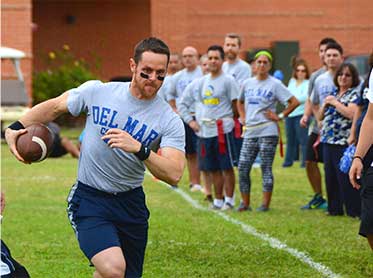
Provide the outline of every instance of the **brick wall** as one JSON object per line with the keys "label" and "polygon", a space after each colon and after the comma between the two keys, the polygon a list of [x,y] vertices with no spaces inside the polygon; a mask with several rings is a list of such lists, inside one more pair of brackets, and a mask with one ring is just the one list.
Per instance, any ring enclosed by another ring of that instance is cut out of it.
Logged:
{"label": "brick wall", "polygon": [[[6,47],[15,48],[25,52],[26,56],[21,62],[21,68],[24,75],[27,92],[31,95],[32,63],[32,48],[31,15],[32,9],[31,0],[1,0],[1,45]],[[1,64],[1,74],[2,78],[16,78],[16,74],[10,61],[4,60]]]}
{"label": "brick wall", "polygon": [[[138,0],[54,0],[3,0],[1,6],[2,15],[1,19],[2,45],[17,48],[26,52],[27,56],[21,65],[25,74],[28,91],[31,92],[31,79],[32,65],[36,71],[45,67],[45,57],[49,51],[61,49],[64,44],[68,44],[77,57],[82,57],[91,62],[97,57],[101,59],[102,65],[98,74],[104,79],[119,75],[130,75],[128,60],[132,55],[134,44],[142,38],[151,35],[159,36],[168,43],[172,51],[180,52],[185,45],[194,45],[202,54],[210,44],[222,44],[225,33],[236,32],[243,36],[243,49],[269,47],[273,41],[295,40],[299,42],[301,54],[309,63],[312,69],[319,67],[317,52],[317,45],[320,39],[326,36],[334,37],[343,44],[346,54],[370,53],[373,47],[373,5],[370,0],[361,0],[357,3],[348,0],[312,1],[290,0],[286,1],[272,0],[236,0],[232,1],[218,0],[212,2],[208,0]],[[2,75],[9,75],[7,66],[2,65]],[[35,32],[31,31],[31,22],[38,24]]]}
{"label": "brick wall", "polygon": [[34,39],[33,48],[35,59],[35,70],[45,68],[45,57],[49,51],[61,50],[64,44],[69,45],[72,52],[78,57],[84,58],[93,65],[97,57],[101,62],[101,67],[98,73],[100,77],[107,80],[114,76],[123,75],[130,75],[129,64],[129,59],[133,54],[133,47],[139,40],[150,35],[150,24],[149,5],[148,1],[123,0],[87,1],[49,1],[37,0],[33,2],[33,21],[38,25],[37,30],[34,34]]}
{"label": "brick wall", "polygon": [[208,0],[165,0],[161,1],[151,0],[152,34],[159,35],[164,38],[175,51],[180,51],[185,45],[195,45],[200,52],[204,52],[210,44],[223,42],[224,35],[229,32],[237,32],[243,36],[243,49],[267,47],[274,41],[295,40],[299,41],[301,54],[310,64],[311,68],[317,68],[319,64],[317,53],[317,45],[321,38],[328,36],[336,38],[344,47],[346,54],[371,53],[373,46],[373,4],[371,0],[361,0],[357,2],[346,0],[335,0],[325,1],[321,0],[307,1],[291,0],[287,1],[271,0],[262,1],[256,0],[237,0],[233,1],[217,0],[212,2]]}

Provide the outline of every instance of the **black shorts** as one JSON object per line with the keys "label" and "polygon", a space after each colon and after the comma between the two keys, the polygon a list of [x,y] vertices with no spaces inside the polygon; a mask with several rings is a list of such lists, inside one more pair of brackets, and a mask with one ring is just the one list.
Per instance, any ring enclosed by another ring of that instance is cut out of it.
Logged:
{"label": "black shorts", "polygon": [[49,155],[49,157],[60,157],[66,154],[67,154],[67,150],[62,146],[62,140],[58,133],[53,132],[54,137],[53,142],[53,147],[51,152]]}
{"label": "black shorts", "polygon": [[197,150],[198,138],[194,131],[193,130],[188,124],[184,123],[185,131],[185,140],[186,144],[185,149],[186,154],[197,154]]}
{"label": "black shorts", "polygon": [[70,222],[76,234],[81,249],[89,260],[99,252],[111,247],[118,247],[122,248],[126,262],[126,277],[141,277],[147,240],[149,212],[145,203],[145,196],[142,187],[135,188],[129,191],[113,194],[104,192],[79,182],[71,188],[68,200],[68,207],[67,211]]}
{"label": "black shorts", "polygon": [[359,234],[365,237],[368,235],[373,235],[373,167],[369,167],[362,177],[361,200],[362,206],[361,219],[361,223],[360,227]]}
{"label": "black shorts", "polygon": [[319,135],[314,133],[311,133],[308,138],[307,146],[306,159],[304,160],[308,161],[319,162],[323,162],[323,148],[322,146],[323,144],[319,142],[317,146],[314,146],[315,143],[318,138]]}

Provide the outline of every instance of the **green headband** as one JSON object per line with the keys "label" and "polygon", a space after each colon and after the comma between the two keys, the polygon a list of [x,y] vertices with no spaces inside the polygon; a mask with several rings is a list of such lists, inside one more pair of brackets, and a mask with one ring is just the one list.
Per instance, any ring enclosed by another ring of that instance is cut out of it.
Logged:
{"label": "green headband", "polygon": [[255,56],[254,57],[255,61],[259,56],[263,55],[267,57],[268,57],[268,58],[270,61],[271,63],[273,59],[271,54],[267,51],[266,50],[262,50],[262,51],[257,52]]}

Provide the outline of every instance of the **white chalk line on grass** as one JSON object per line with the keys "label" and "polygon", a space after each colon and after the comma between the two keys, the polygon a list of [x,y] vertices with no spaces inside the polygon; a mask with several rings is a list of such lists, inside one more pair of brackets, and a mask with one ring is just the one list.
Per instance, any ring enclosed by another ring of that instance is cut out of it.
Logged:
{"label": "white chalk line on grass", "polygon": [[[335,278],[340,277],[340,275],[335,273],[330,269],[326,266],[320,263],[316,262],[306,253],[290,247],[283,243],[279,240],[268,235],[264,233],[259,232],[253,227],[236,219],[235,219],[220,211],[210,210],[201,205],[194,199],[188,194],[179,188],[173,188],[165,182],[158,180],[158,182],[172,189],[181,196],[194,207],[201,210],[208,210],[215,213],[221,217],[225,220],[233,224],[237,225],[241,227],[243,231],[266,242],[273,248],[286,251],[288,253],[322,274],[326,277]],[[146,172],[147,175],[152,176],[149,172]]]}

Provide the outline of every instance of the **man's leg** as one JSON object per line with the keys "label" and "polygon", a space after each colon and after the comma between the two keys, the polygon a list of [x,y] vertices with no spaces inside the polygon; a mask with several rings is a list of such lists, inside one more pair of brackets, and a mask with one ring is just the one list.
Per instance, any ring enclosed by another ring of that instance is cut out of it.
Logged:
{"label": "man's leg", "polygon": [[213,206],[216,208],[220,208],[222,207],[224,202],[223,191],[224,181],[223,176],[221,171],[220,170],[218,171],[212,171],[210,172],[212,176],[213,184],[214,185],[215,197],[213,202]]}
{"label": "man's leg", "polygon": [[320,170],[318,166],[318,161],[323,161],[322,144],[314,145],[318,138],[317,134],[312,133],[308,138],[306,155],[306,159],[305,166],[308,179],[311,186],[314,192],[314,195],[310,201],[305,205],[301,207],[301,209],[324,208],[326,208],[326,200],[322,196],[322,179]]}
{"label": "man's leg", "polygon": [[61,143],[62,145],[66,150],[68,152],[75,158],[79,158],[80,152],[77,146],[67,138],[66,137],[62,137],[61,139]]}
{"label": "man's leg", "polygon": [[197,184],[199,185],[200,183],[200,173],[198,168],[198,164],[197,153],[192,153],[194,154],[188,154],[186,155],[188,168],[189,174],[189,178],[190,184],[194,185]]}
{"label": "man's leg", "polygon": [[197,146],[198,142],[198,138],[194,132],[188,125],[184,123],[185,131],[186,147],[185,145],[187,163],[189,178],[190,187],[192,191],[198,191],[202,189],[201,185],[199,184],[201,183],[200,178],[200,172],[198,167]]}
{"label": "man's leg", "polygon": [[210,201],[212,201],[212,178],[209,172],[203,171],[201,171],[204,182],[204,188],[205,200]]}
{"label": "man's leg", "polygon": [[117,278],[123,278],[125,273],[126,263],[124,258],[123,253],[120,247],[111,247],[100,252],[93,256],[91,260],[92,264],[95,266],[96,270],[93,277],[98,278],[104,278],[108,277]]}
{"label": "man's leg", "polygon": [[315,194],[319,194],[322,195],[322,184],[321,173],[317,162],[313,161],[306,161],[306,171],[308,179]]}

